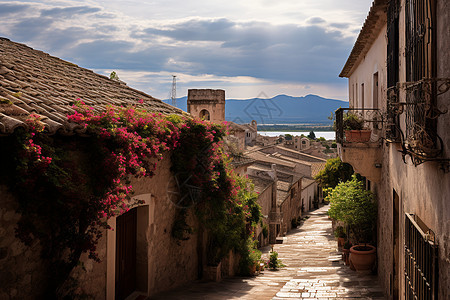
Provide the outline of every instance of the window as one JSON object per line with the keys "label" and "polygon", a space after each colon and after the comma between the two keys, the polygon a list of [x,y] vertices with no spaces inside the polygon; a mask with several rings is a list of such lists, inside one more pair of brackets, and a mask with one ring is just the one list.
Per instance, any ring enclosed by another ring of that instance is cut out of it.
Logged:
{"label": "window", "polygon": [[397,84],[399,80],[399,13],[400,9],[399,0],[391,0],[389,3],[387,13],[387,101],[388,123],[386,133],[389,140],[394,141],[400,141],[399,122],[399,115],[395,112],[398,110],[398,106],[399,98],[398,100],[399,93],[397,88]]}
{"label": "window", "polygon": [[406,47],[405,51],[406,63],[406,81],[416,81],[433,77],[434,69],[435,68],[433,64],[435,47],[434,28],[435,27],[434,22],[435,7],[434,0],[406,0],[405,9],[405,29]]}
{"label": "window", "polygon": [[372,108],[377,109],[378,109],[378,72],[377,72],[373,74],[373,85],[372,90],[373,88],[372,99]]}
{"label": "window", "polygon": [[200,111],[199,117],[204,120],[210,120],[210,114],[208,110],[204,109]]}
{"label": "window", "polygon": [[362,83],[361,86],[361,107],[363,110],[365,106],[364,99],[365,92],[364,87],[364,83]]}
{"label": "window", "polygon": [[435,16],[436,11],[435,4],[435,0],[406,0],[405,7],[405,59],[406,63],[405,106],[405,145],[415,165],[421,164],[426,159],[434,159],[442,154],[442,142],[436,131],[437,126],[436,103],[436,91],[435,84],[436,64],[435,53],[436,49]]}
{"label": "window", "polygon": [[418,216],[406,213],[405,218],[405,243],[404,247],[405,255],[405,270],[404,272],[406,288],[406,299],[437,299],[438,287],[438,247],[435,240],[434,232],[428,228]]}
{"label": "window", "polygon": [[387,15],[387,40],[388,38],[387,47],[387,88],[395,87],[399,79],[399,0],[391,0],[389,4]]}

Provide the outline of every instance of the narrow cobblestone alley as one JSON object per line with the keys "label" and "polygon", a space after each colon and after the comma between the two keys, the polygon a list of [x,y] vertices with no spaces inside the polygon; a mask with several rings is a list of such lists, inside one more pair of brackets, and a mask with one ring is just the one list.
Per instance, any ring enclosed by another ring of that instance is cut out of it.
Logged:
{"label": "narrow cobblestone alley", "polygon": [[[310,213],[310,218],[300,227],[291,231],[284,239],[283,244],[276,244],[273,249],[279,253],[279,257],[287,267],[277,271],[267,270],[255,277],[241,277],[227,278],[220,282],[196,282],[177,290],[163,293],[150,299],[384,299],[382,291],[378,284],[376,276],[368,274],[361,274],[351,270],[342,263],[332,231],[331,222],[326,215],[327,205],[315,211]],[[263,257],[268,258],[269,247],[263,252]]]}

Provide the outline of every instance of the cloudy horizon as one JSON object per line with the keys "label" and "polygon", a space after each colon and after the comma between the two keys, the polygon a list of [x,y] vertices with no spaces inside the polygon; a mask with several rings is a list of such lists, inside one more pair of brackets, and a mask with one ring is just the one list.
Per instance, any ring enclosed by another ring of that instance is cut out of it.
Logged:
{"label": "cloudy horizon", "polygon": [[263,92],[270,97],[280,94],[295,96],[314,94],[324,97],[343,100],[347,99],[347,81],[338,77],[370,7],[371,0],[351,0],[347,1],[317,0],[271,2],[266,0],[240,2],[211,0],[206,3],[196,0],[187,2],[173,1],[116,1],[65,0],[55,1],[0,1],[0,36],[25,44],[104,75],[108,75],[114,70],[128,85],[161,99],[169,98],[173,74],[177,76],[177,97],[185,96],[188,88],[209,88],[226,89],[227,98],[253,98]]}

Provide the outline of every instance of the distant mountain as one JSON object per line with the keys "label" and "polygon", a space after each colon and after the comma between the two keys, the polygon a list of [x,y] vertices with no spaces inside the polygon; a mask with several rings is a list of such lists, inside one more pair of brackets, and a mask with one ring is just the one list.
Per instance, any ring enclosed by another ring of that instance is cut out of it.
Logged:
{"label": "distant mountain", "polygon": [[[347,107],[349,102],[332,99],[328,99],[315,95],[309,95],[302,97],[294,97],[286,95],[279,95],[269,99],[254,98],[242,100],[230,99],[226,100],[225,116],[227,121],[233,121],[237,123],[248,123],[252,120],[256,120],[260,124],[292,124],[315,123],[323,123],[328,124],[332,122],[328,119],[329,115],[340,107]],[[187,96],[177,99],[177,107],[187,112]],[[171,105],[171,99],[163,101]]]}

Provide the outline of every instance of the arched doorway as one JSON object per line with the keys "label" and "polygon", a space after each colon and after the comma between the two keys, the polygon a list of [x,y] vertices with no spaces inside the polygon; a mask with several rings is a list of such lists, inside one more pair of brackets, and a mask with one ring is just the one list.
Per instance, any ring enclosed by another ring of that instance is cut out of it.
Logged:
{"label": "arched doorway", "polygon": [[210,119],[210,114],[208,110],[204,109],[202,110],[201,110],[199,115],[200,119],[207,120],[209,121]]}

